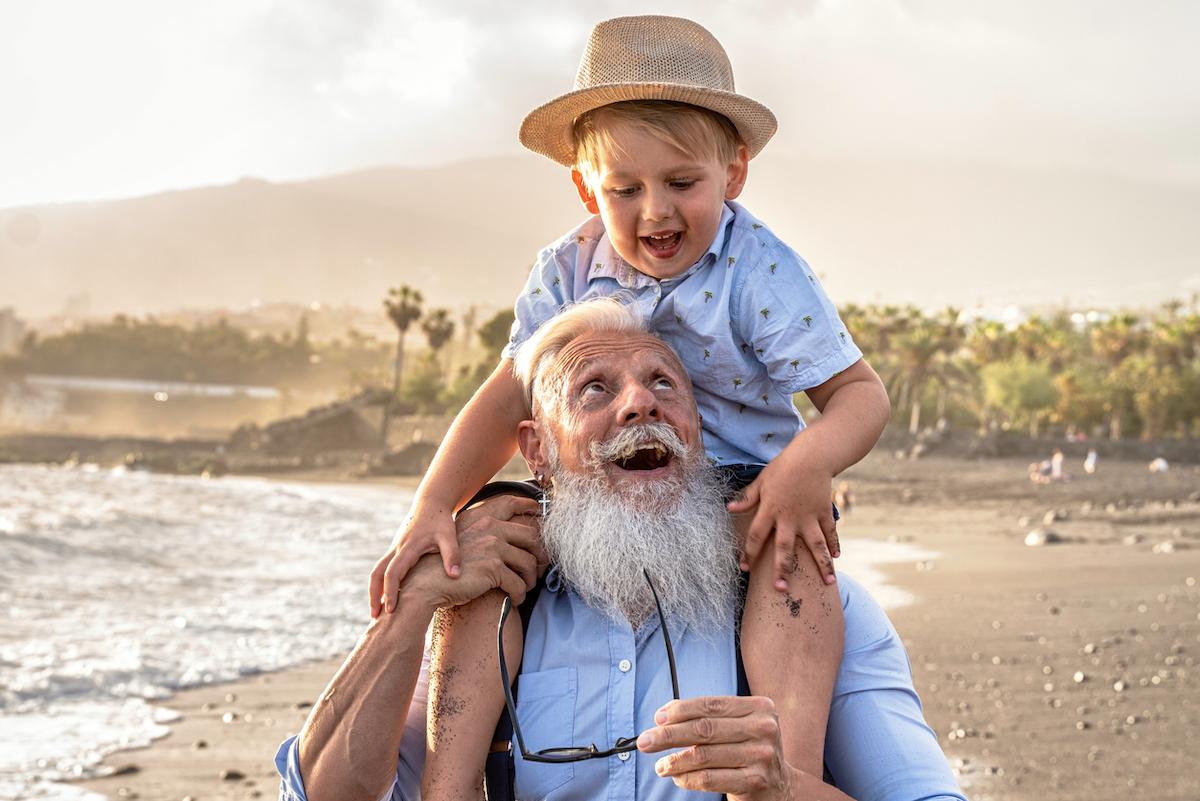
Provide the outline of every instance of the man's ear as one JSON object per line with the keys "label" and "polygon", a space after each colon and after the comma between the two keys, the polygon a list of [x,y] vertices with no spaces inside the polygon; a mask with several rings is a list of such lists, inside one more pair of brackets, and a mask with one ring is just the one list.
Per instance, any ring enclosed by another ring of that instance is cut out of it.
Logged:
{"label": "man's ear", "polygon": [[737,149],[737,158],[727,166],[727,186],[725,194],[725,200],[734,200],[741,194],[748,177],[748,148],[744,145],[739,145]]}
{"label": "man's ear", "polygon": [[543,476],[547,474],[549,469],[548,462],[545,457],[543,445],[543,433],[541,427],[536,421],[526,420],[518,423],[517,434],[518,446],[532,475],[537,476]]}
{"label": "man's ear", "polygon": [[572,169],[571,175],[579,196],[585,207],[591,214],[599,214],[599,210],[597,202],[591,189],[587,184],[582,174],[577,169]]}

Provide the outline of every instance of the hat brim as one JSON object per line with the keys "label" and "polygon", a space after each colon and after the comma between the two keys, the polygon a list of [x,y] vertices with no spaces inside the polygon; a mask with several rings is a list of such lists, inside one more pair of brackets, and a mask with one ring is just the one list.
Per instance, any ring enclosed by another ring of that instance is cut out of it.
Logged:
{"label": "hat brim", "polygon": [[723,115],[732,121],[747,147],[750,159],[758,154],[777,130],[777,121],[773,113],[760,103],[733,92],[672,83],[622,83],[597,85],[565,94],[535,109],[526,116],[520,128],[520,141],[527,148],[565,166],[573,167],[577,158],[573,133],[574,120],[584,113],[609,104],[631,100],[665,100],[685,103],[705,108]]}

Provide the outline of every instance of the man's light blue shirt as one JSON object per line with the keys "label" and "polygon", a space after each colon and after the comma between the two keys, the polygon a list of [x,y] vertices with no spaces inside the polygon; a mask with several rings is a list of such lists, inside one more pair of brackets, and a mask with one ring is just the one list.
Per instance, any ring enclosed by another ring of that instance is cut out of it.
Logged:
{"label": "man's light blue shirt", "polygon": [[[653,617],[637,631],[594,610],[551,574],[534,610],[526,633],[522,671],[518,679],[517,713],[528,750],[593,743],[602,748],[652,727],[654,712],[673,697],[660,625]],[[839,789],[859,801],[964,800],[934,735],[924,721],[903,645],[884,612],[862,587],[842,573],[838,581],[845,613],[845,649],[831,704],[825,752],[827,766]],[[687,793],[653,771],[661,755],[635,753],[556,766],[515,760],[517,799],[610,799],[614,801],[680,801],[693,798],[720,799],[718,794]],[[737,695],[732,616],[725,634],[703,636],[670,617],[668,622],[678,667],[681,696]],[[394,784],[385,798],[394,801],[417,801],[424,756],[426,673],[424,669],[408,715]],[[286,801],[306,801],[299,769],[297,738],[282,743],[275,760],[282,779],[280,798]]]}
{"label": "man's light blue shirt", "polygon": [[809,265],[742,206],[731,201],[724,206],[714,241],[698,262],[679,276],[661,281],[637,271],[615,252],[599,217],[593,217],[540,253],[515,307],[516,320],[504,356],[510,358],[533,332],[571,303],[617,295],[639,313],[649,328],[677,351],[693,383],[707,453],[716,464],[770,463],[804,425],[791,399],[794,393],[816,387],[863,358]]}

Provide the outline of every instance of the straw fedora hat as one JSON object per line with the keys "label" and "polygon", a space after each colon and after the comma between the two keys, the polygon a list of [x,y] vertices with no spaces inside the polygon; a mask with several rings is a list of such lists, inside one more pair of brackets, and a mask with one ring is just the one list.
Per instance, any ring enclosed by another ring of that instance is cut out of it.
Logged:
{"label": "straw fedora hat", "polygon": [[527,148],[566,166],[575,166],[576,155],[572,124],[581,114],[605,105],[628,100],[668,100],[699,106],[723,115],[732,121],[747,146],[751,158],[758,154],[778,128],[774,114],[762,104],[736,93],[731,64],[722,46],[710,32],[691,20],[666,16],[618,17],[598,23],[592,30],[577,72],[574,90],[558,97],[528,113],[520,128],[520,142]]}

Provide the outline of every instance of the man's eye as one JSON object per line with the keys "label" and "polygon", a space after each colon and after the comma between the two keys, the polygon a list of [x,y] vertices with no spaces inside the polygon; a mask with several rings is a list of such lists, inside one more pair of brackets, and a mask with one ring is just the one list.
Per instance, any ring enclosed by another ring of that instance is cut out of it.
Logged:
{"label": "man's eye", "polygon": [[655,380],[653,387],[656,389],[674,389],[674,384],[670,379],[664,378],[659,378]]}
{"label": "man's eye", "polygon": [[605,387],[600,381],[593,381],[585,384],[581,391],[581,396],[586,397],[598,394],[602,394],[606,391]]}

